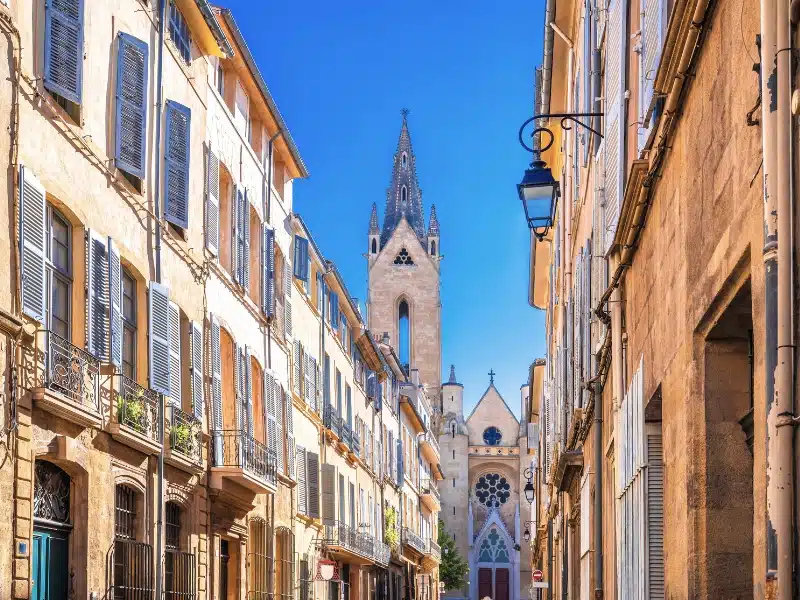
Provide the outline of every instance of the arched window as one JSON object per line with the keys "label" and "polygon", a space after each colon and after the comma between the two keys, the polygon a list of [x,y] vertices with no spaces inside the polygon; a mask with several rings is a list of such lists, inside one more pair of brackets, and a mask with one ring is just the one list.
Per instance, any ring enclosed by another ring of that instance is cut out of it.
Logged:
{"label": "arched window", "polygon": [[285,527],[279,527],[276,531],[275,581],[275,585],[277,593],[277,600],[294,600],[293,566],[294,564],[294,535],[292,531]]}
{"label": "arched window", "polygon": [[404,299],[399,303],[398,314],[399,348],[399,354],[401,363],[406,366],[410,364],[410,317],[408,304]]}
{"label": "arched window", "polygon": [[373,238],[371,245],[371,252],[374,254],[378,253],[377,252],[377,239]]}
{"label": "arched window", "polygon": [[401,203],[404,207],[407,202],[407,190],[406,186],[402,186],[401,191]]}
{"label": "arched window", "polygon": [[249,573],[250,582],[248,589],[253,598],[267,598],[269,589],[268,575],[271,558],[269,550],[267,521],[258,517],[251,520],[249,527],[250,531],[249,538],[247,542],[250,568]]}
{"label": "arched window", "polygon": [[34,474],[33,536],[32,559],[35,579],[38,573],[46,576],[47,582],[39,581],[41,587],[47,586],[58,592],[68,589],[68,574],[70,570],[70,534],[72,530],[70,501],[71,493],[71,480],[68,474],[55,464],[42,460],[36,460]]}
{"label": "arched window", "polygon": [[195,556],[190,552],[181,551],[181,547],[184,546],[183,517],[182,507],[177,502],[167,502],[165,509],[165,543],[164,566],[164,584],[165,600],[181,600],[185,598],[194,598],[196,593]]}
{"label": "arched window", "polygon": [[479,561],[489,563],[509,563],[509,551],[504,539],[500,535],[495,527],[489,533],[481,544],[479,556]]}
{"label": "arched window", "polygon": [[407,167],[407,154],[405,152],[402,154],[402,158],[401,163],[402,161],[402,167],[405,168]]}
{"label": "arched window", "polygon": [[133,488],[127,485],[119,484],[115,490],[115,536],[113,562],[113,576],[115,597],[129,598],[138,593],[148,597],[153,593],[151,578],[153,571],[153,554],[151,544],[136,541],[144,529],[143,524],[139,522],[139,508],[143,501],[140,494]]}
{"label": "arched window", "polygon": [[505,478],[496,473],[486,473],[479,478],[475,485],[475,495],[480,502],[489,508],[496,507],[506,503],[510,496],[510,485]]}
{"label": "arched window", "polygon": [[499,429],[495,426],[491,426],[486,428],[483,434],[483,439],[485,444],[490,446],[494,446],[499,445],[502,440],[502,435]]}
{"label": "arched window", "polygon": [[431,242],[431,254],[432,256],[436,256],[437,251],[436,248],[436,241],[434,240],[432,241]]}

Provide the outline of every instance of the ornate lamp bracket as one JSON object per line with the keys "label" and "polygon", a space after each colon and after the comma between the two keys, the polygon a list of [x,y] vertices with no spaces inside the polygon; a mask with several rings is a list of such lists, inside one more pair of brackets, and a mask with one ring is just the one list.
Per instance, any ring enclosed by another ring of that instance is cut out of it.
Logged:
{"label": "ornate lamp bracket", "polygon": [[[537,126],[535,123],[541,120],[556,119],[560,119],[560,127],[566,131],[571,130],[574,124],[579,126],[602,138],[602,134],[587,123],[581,120],[585,118],[604,117],[603,113],[593,113],[551,113],[535,115],[524,122],[520,127],[518,136],[520,144],[528,151],[534,154],[538,154],[546,151],[551,147],[555,139],[553,132],[546,126]],[[532,147],[525,142],[524,135],[524,131],[528,125],[534,123],[534,128],[530,135],[531,139],[538,135],[546,134],[549,138],[546,144],[536,144]]]}

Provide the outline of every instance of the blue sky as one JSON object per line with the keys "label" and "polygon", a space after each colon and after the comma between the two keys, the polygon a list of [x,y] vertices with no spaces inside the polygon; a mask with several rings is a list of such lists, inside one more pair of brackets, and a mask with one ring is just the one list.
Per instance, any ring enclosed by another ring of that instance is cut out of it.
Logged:
{"label": "blue sky", "polygon": [[367,232],[371,203],[377,201],[381,217],[401,122],[400,108],[410,108],[409,124],[427,221],[431,204],[435,202],[441,227],[443,348],[443,378],[455,362],[458,380],[465,385],[465,411],[469,412],[488,386],[488,370],[495,369],[495,384],[515,412],[519,413],[519,386],[526,381],[529,363],[543,352],[543,314],[527,305],[529,237],[515,187],[531,157],[517,144],[517,127],[531,114],[534,68],[541,61],[543,2],[507,0],[498,3],[413,0],[394,2],[355,0],[345,4],[310,0],[291,2],[254,2],[250,0],[223,0],[238,22],[311,173],[311,178],[295,182],[294,210],[305,218],[324,254],[338,265],[353,295],[365,300]]}

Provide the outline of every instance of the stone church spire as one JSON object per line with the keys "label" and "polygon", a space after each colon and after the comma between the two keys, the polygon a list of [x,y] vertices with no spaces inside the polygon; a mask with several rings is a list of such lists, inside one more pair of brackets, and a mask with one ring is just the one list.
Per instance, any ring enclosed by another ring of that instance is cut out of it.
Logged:
{"label": "stone church spire", "polygon": [[372,207],[369,228],[369,234],[371,235],[378,234],[380,231],[378,221],[377,211],[377,207],[376,203],[372,203]]}
{"label": "stone church spire", "polygon": [[436,212],[435,203],[431,208],[428,231],[428,237],[439,237],[440,233],[440,229],[438,220]]}
{"label": "stone church spire", "polygon": [[382,248],[386,243],[404,216],[419,239],[424,242],[425,230],[421,193],[416,175],[415,158],[413,151],[407,122],[408,110],[403,108],[401,130],[397,147],[394,157],[392,176],[390,186],[387,191],[386,206],[380,242]]}

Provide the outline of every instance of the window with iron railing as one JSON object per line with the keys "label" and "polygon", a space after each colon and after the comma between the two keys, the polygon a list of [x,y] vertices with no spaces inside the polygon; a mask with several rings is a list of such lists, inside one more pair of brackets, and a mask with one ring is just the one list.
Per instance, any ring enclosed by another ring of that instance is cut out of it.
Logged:
{"label": "window with iron railing", "polygon": [[269,566],[272,562],[269,542],[268,523],[263,519],[258,517],[250,521],[250,534],[247,542],[249,571],[248,582],[248,600],[267,600],[269,596]]}
{"label": "window with iron railing", "polygon": [[276,600],[294,600],[294,535],[292,531],[284,527],[279,527],[276,531],[275,579],[276,593]]}
{"label": "window with iron railing", "polygon": [[139,502],[139,495],[132,487],[121,484],[116,486],[115,495],[115,538],[111,563],[113,567],[113,600],[127,600],[138,597],[152,599],[154,591],[153,553],[151,545],[136,541],[139,524],[137,520],[137,506]]}
{"label": "window with iron railing", "polygon": [[72,272],[72,243],[71,226],[68,220],[52,206],[48,205],[47,210],[47,234],[46,261],[47,275],[46,318],[47,328],[66,340],[71,342],[71,312]]}
{"label": "window with iron railing", "polygon": [[181,550],[183,537],[182,532],[182,509],[176,502],[167,502],[165,509],[165,543],[164,566],[164,594],[165,600],[194,600],[196,596],[196,567],[195,558],[192,553]]}
{"label": "window with iron railing", "polygon": [[123,328],[122,361],[123,376],[136,381],[137,331],[137,323],[136,280],[127,269],[122,268],[122,314]]}

